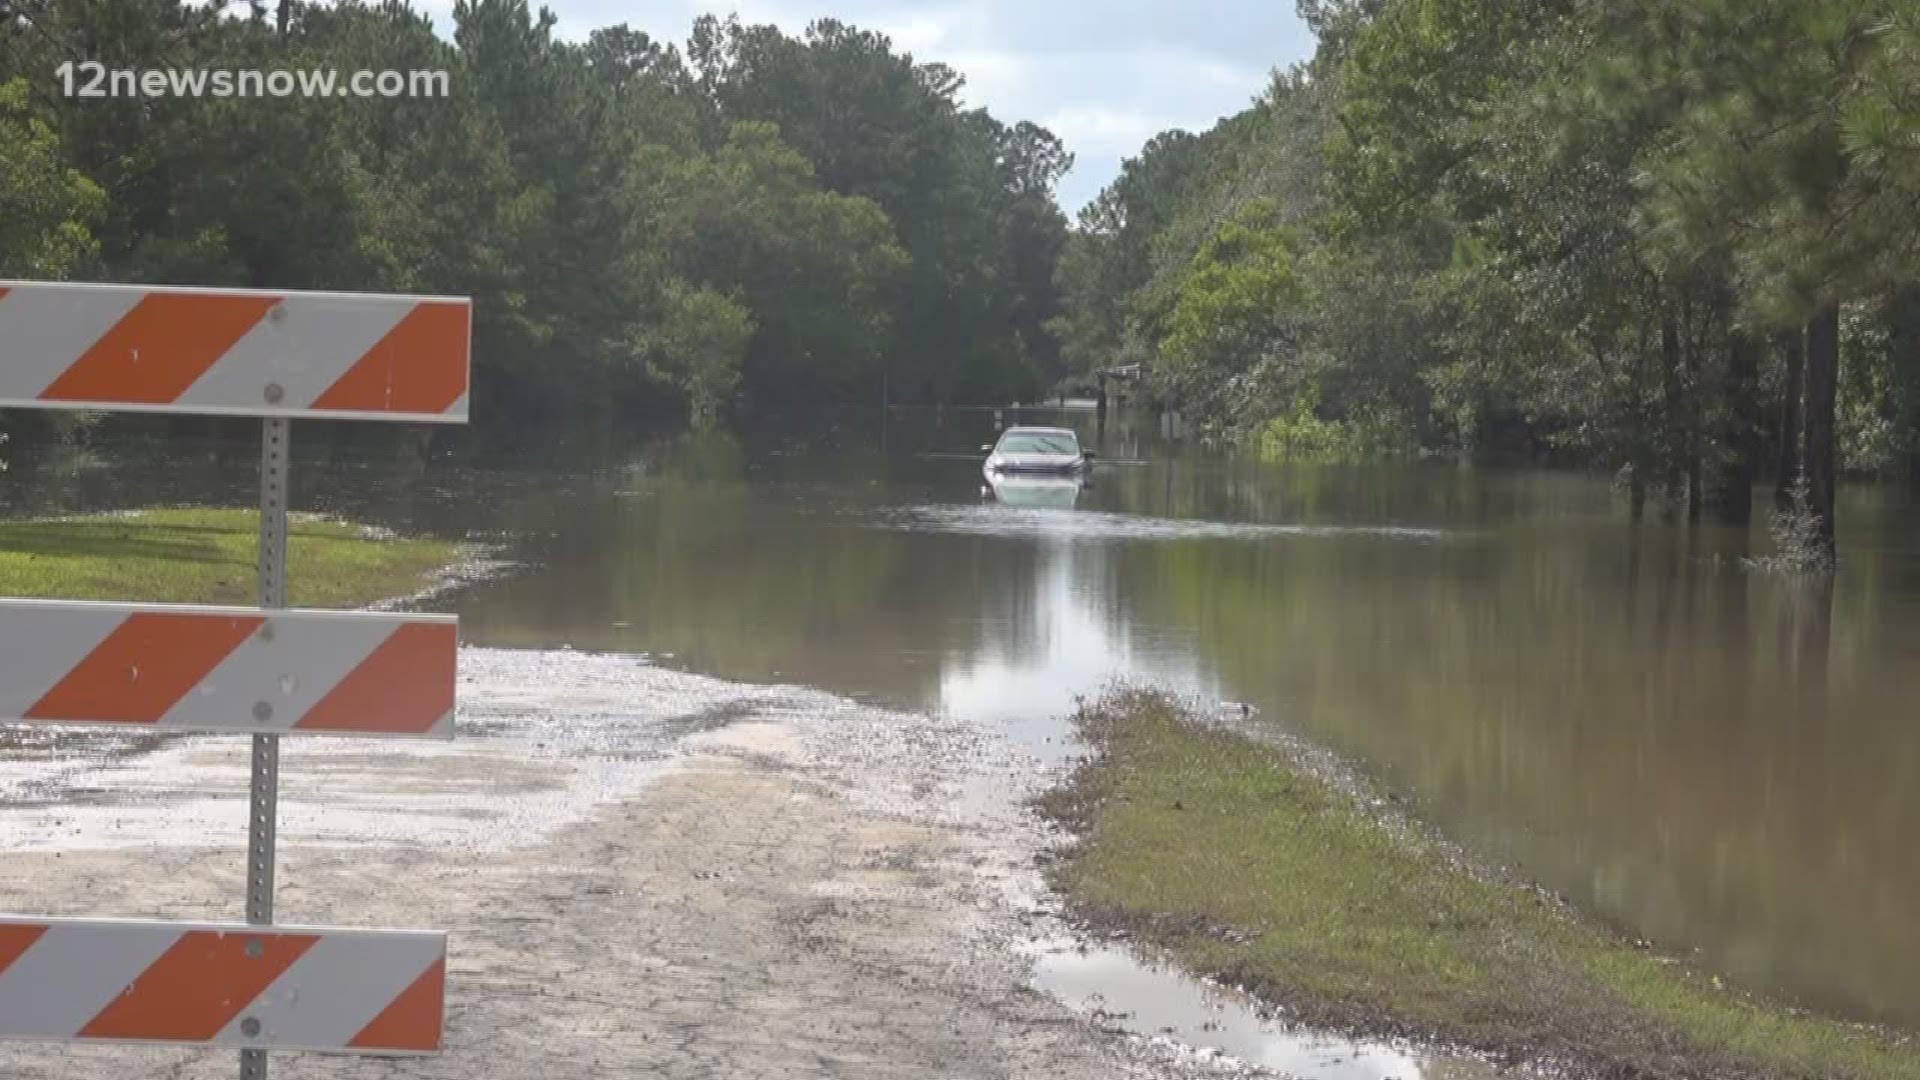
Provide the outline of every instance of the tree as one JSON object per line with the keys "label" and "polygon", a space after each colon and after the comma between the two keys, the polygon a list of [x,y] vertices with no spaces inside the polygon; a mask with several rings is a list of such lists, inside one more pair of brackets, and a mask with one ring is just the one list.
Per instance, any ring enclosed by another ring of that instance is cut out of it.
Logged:
{"label": "tree", "polygon": [[1803,379],[1787,382],[1787,394],[1801,393],[1802,440],[1793,465],[1805,479],[1824,557],[1832,561],[1837,467],[1835,429],[1842,305],[1882,295],[1910,280],[1920,248],[1920,231],[1911,212],[1916,173],[1910,120],[1902,118],[1916,70],[1916,19],[1908,6],[1873,0],[1765,0],[1759,3],[1709,3],[1653,10],[1649,32],[1636,33],[1642,65],[1670,84],[1687,86],[1687,104],[1643,168],[1644,226],[1650,240],[1670,261],[1699,249],[1725,248],[1733,263],[1736,293],[1748,321],[1773,329],[1805,326]]}
{"label": "tree", "polygon": [[697,24],[688,52],[698,88],[731,120],[769,122],[811,165],[819,184],[835,194],[868,199],[884,212],[910,261],[892,301],[888,394],[894,400],[929,402],[999,400],[1038,389],[1055,368],[1049,325],[1054,307],[1051,274],[1034,273],[1031,265],[1057,248],[1065,225],[1049,213],[1045,198],[1069,160],[1056,139],[1035,124],[1008,126],[958,105],[963,80],[943,64],[916,64],[881,35],[829,19],[818,20],[797,40],[775,28],[706,19]]}
{"label": "tree", "polygon": [[[842,397],[876,382],[889,331],[886,302],[906,264],[885,215],[870,200],[818,190],[810,163],[782,141],[770,123],[741,123],[714,154],[684,157],[663,146],[641,148],[632,167],[627,203],[634,210],[624,240],[629,250],[665,253],[665,272],[688,286],[738,298],[751,313],[754,335],[744,358],[747,391],[763,406]],[[685,287],[668,286],[663,296],[685,295]]]}
{"label": "tree", "polygon": [[1276,206],[1258,200],[1242,208],[1195,254],[1166,322],[1167,332],[1161,348],[1164,376],[1201,419],[1239,418],[1247,407],[1296,397],[1305,376],[1298,353],[1305,297],[1293,267],[1297,241],[1280,223]]}
{"label": "tree", "polygon": [[24,79],[0,83],[0,276],[60,280],[91,264],[99,252],[92,230],[105,210],[105,195],[97,185],[64,162],[58,135],[31,110]]}
{"label": "tree", "polygon": [[1033,196],[1051,199],[1059,180],[1072,168],[1075,157],[1058,137],[1043,127],[1030,121],[1022,121],[1011,127],[1001,124],[983,112],[974,113],[977,122],[987,127],[993,142],[997,164],[1002,173],[1004,187],[1013,197]]}
{"label": "tree", "polygon": [[[1066,305],[1055,325],[1070,363],[1084,369],[1121,359],[1145,361],[1168,398],[1207,417],[1222,436],[1256,442],[1266,430],[1346,424],[1340,448],[1381,442],[1487,455],[1572,460],[1621,473],[1634,515],[1649,506],[1746,521],[1761,465],[1779,459],[1783,491],[1805,473],[1820,536],[1829,536],[1841,451],[1912,445],[1917,400],[1910,294],[1920,261],[1920,12],[1891,0],[1710,0],[1682,5],[1592,0],[1302,0],[1300,11],[1321,37],[1313,63],[1279,78],[1254,106],[1204,133],[1158,135],[1085,213],[1062,254],[1057,277]],[[1270,307],[1234,307],[1235,287],[1261,282],[1246,213],[1285,231],[1290,290],[1270,274]],[[1856,463],[1894,460],[1889,450],[1852,454]]]}
{"label": "tree", "polygon": [[629,345],[635,358],[646,365],[649,375],[682,388],[688,397],[691,420],[697,428],[712,424],[739,384],[743,364],[755,331],[752,315],[742,303],[715,290],[693,287],[677,280],[669,282],[663,291],[656,320],[636,327]]}

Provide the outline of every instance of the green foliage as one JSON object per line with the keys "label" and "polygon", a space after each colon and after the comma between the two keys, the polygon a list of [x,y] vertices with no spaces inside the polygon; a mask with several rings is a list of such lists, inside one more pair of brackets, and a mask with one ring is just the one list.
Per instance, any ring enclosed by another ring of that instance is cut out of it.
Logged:
{"label": "green foliage", "polygon": [[1825,305],[1865,296],[1902,275],[1916,235],[1908,202],[1916,159],[1896,149],[1906,122],[1896,116],[1916,68],[1902,49],[1911,43],[1898,27],[1913,22],[1909,6],[1886,0],[1783,0],[1652,7],[1646,25],[1616,32],[1623,53],[1619,75],[1666,90],[1678,101],[1666,129],[1651,140],[1640,161],[1641,218],[1653,255],[1667,262],[1691,260],[1699,250],[1724,249],[1731,255],[1740,296],[1753,314],[1780,324],[1804,321]]}
{"label": "green foliage", "polygon": [[755,331],[752,315],[743,304],[724,294],[674,280],[664,289],[658,320],[637,328],[631,348],[653,376],[686,389],[693,421],[698,427],[710,423],[738,386],[745,357]]}
{"label": "green foliage", "polygon": [[[162,508],[131,514],[88,515],[46,520],[12,520],[0,523],[0,595],[62,599],[240,604],[254,600],[259,520],[256,511],[212,508]],[[372,539],[361,526],[296,514],[288,540],[295,605],[346,609],[419,592],[461,557],[459,544],[430,538]]]}
{"label": "green foliage", "polygon": [[665,268],[677,279],[738,296],[757,328],[744,367],[765,404],[777,406],[781,398],[824,392],[847,394],[856,386],[877,382],[880,361],[891,344],[886,300],[908,265],[886,214],[869,199],[819,190],[810,162],[783,142],[771,123],[736,123],[716,152],[687,154],[656,146],[641,147],[632,166],[633,203],[648,210],[628,248],[662,255]]}
{"label": "green foliage", "polygon": [[1259,199],[1244,206],[1202,245],[1174,289],[1175,302],[1163,321],[1159,371],[1182,401],[1196,403],[1207,416],[1232,415],[1257,398],[1268,384],[1293,382],[1304,297],[1293,267],[1296,239],[1280,222],[1276,205]]}
{"label": "green foliage", "polygon": [[1920,406],[1920,356],[1912,352],[1912,344],[1893,329],[1903,316],[1901,300],[1890,299],[1886,303],[1856,306],[1848,311],[1842,325],[1842,363],[1838,393],[1838,441],[1841,466],[1848,472],[1859,474],[1890,474],[1906,469],[1920,449],[1920,424],[1915,424],[1915,412]]}
{"label": "green foliage", "polygon": [[1300,301],[1299,288],[1291,266],[1296,243],[1291,233],[1279,224],[1277,211],[1271,202],[1260,200],[1243,207],[1201,246],[1191,262],[1170,319],[1164,346],[1177,360],[1217,348],[1224,339],[1269,339],[1283,330],[1272,322],[1281,306]]}
{"label": "green foliage", "polygon": [[1319,416],[1320,390],[1314,383],[1302,388],[1287,411],[1267,421],[1258,434],[1258,451],[1263,458],[1276,461],[1341,464],[1378,460],[1408,455],[1414,446],[1397,418],[1374,409],[1330,421]]}
{"label": "green foliage", "polygon": [[[875,396],[889,379],[896,396],[933,401],[1007,401],[1058,378],[1054,269],[1068,229],[1051,196],[1072,155],[1045,129],[960,108],[958,75],[897,53],[886,37],[826,20],[796,38],[771,27],[701,19],[683,49],[625,25],[600,28],[579,43],[557,37],[555,16],[522,0],[459,0],[441,31],[403,0],[291,5],[286,29],[227,5],[171,0],[6,0],[0,4],[0,274],[201,284],[449,293],[475,298],[475,422],[498,436],[677,410],[708,418],[735,408],[792,411]],[[50,82],[62,61],[97,60],[113,68],[283,68],[447,71],[451,97],[414,99],[66,98]]]}
{"label": "green foliage", "polygon": [[52,129],[30,109],[26,81],[17,79],[0,84],[0,277],[64,279],[96,258],[99,249],[92,230],[105,208],[105,196],[97,185],[63,161],[59,139]]}
{"label": "green foliage", "polygon": [[1810,483],[1803,475],[1790,485],[1788,505],[1775,511],[1769,519],[1768,529],[1773,545],[1773,554],[1746,559],[1746,565],[1751,569],[1766,573],[1797,575],[1824,575],[1833,571],[1833,553],[1824,541],[1820,516],[1813,508]]}
{"label": "green foliage", "polygon": [[[1059,264],[1062,348],[1076,370],[1139,361],[1153,374],[1152,391],[1217,434],[1344,455],[1351,430],[1394,432],[1384,444],[1497,457],[1576,461],[1626,475],[1634,510],[1652,502],[1745,520],[1757,476],[1810,477],[1814,515],[1831,535],[1833,478],[1842,467],[1878,471],[1912,468],[1920,438],[1920,320],[1900,297],[1920,272],[1920,14],[1897,0],[1703,0],[1697,1],[1306,0],[1300,10],[1322,38],[1313,63],[1279,78],[1254,106],[1202,134],[1168,133],[1152,140],[1084,215]],[[1247,214],[1291,236],[1263,256],[1247,250]],[[1832,348],[1835,312],[1844,315],[1840,348]]]}
{"label": "green foliage", "polygon": [[983,113],[962,110],[957,99],[964,81],[952,70],[894,53],[886,37],[829,19],[818,20],[797,40],[767,26],[749,27],[708,17],[697,24],[689,53],[697,85],[723,117],[769,123],[809,162],[822,188],[837,195],[868,200],[883,211],[909,261],[887,298],[891,324],[885,377],[892,399],[922,402],[978,401],[1034,393],[1057,378],[1056,353],[1046,324],[1054,317],[1052,267],[1065,233],[1065,221],[1051,203],[1052,186],[1072,158],[1051,134],[1031,123],[1007,127]]}
{"label": "green foliage", "polygon": [[[1084,374],[1102,367],[1150,359],[1158,335],[1148,323],[1152,305],[1147,294],[1162,263],[1156,260],[1154,243],[1192,192],[1206,159],[1206,141],[1183,132],[1169,132],[1150,141],[1138,156],[1124,162],[1120,177],[1080,212],[1079,228],[1062,253],[1054,276],[1066,309],[1051,325],[1060,337],[1063,357],[1070,370]],[[1171,263],[1174,270],[1185,268],[1186,257]]]}

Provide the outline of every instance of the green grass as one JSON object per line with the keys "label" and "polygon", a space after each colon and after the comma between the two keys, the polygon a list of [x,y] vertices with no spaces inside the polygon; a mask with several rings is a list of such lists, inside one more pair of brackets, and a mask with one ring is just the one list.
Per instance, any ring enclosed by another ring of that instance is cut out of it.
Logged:
{"label": "green grass", "polygon": [[1172,699],[1150,691],[1122,691],[1084,707],[1074,719],[1095,753],[1041,808],[1080,838],[1052,876],[1078,914],[1099,926],[1126,928],[1190,969],[1246,987],[1302,1020],[1366,1033],[1411,1035],[1462,1044],[1512,1059],[1560,1063],[1574,1074],[1631,1077],[1920,1078],[1920,1039],[1806,1015],[1721,987],[1713,977],[1642,949],[1529,888],[1476,872],[1440,843],[1378,817],[1291,751],[1197,721]]}
{"label": "green grass", "polygon": [[[128,515],[102,515],[46,520],[0,521],[0,596],[12,597],[249,605],[257,601],[257,511],[195,508],[150,510]],[[370,539],[359,526],[300,515],[292,521],[289,542],[290,600],[296,607],[351,608],[420,591],[460,556],[457,543],[428,539]]]}

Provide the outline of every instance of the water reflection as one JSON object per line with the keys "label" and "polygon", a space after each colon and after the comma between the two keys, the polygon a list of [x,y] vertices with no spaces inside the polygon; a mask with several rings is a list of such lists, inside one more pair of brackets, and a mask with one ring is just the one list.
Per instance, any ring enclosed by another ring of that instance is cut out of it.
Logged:
{"label": "water reflection", "polygon": [[1073,542],[1071,531],[1039,543],[1031,578],[989,590],[979,597],[976,640],[946,657],[929,700],[943,710],[1003,725],[1043,761],[1061,761],[1071,744],[1060,719],[1072,713],[1079,697],[1095,694],[1118,679],[1144,680],[1194,698],[1218,698],[1221,688],[1195,657],[1192,638],[1175,629],[1134,623],[1109,603],[1112,563],[1104,551]]}
{"label": "water reflection", "polygon": [[1036,982],[1055,997],[1122,1029],[1144,1035],[1171,1037],[1184,1045],[1216,1049],[1246,1063],[1264,1067],[1281,1076],[1334,1080],[1492,1080],[1502,1074],[1470,1058],[1421,1054],[1388,1043],[1350,1040],[1295,1028],[1259,1016],[1242,995],[1197,982],[1176,971],[1144,965],[1124,950],[1059,941],[1035,943]]}
{"label": "water reflection", "polygon": [[[982,499],[977,461],[917,458],[922,451],[969,453],[992,434],[990,416],[947,413],[826,451],[720,437],[673,441],[575,465],[359,457],[312,445],[295,473],[297,501],[402,528],[509,537],[533,571],[461,596],[465,636],[481,644],[673,653],[683,665],[734,679],[791,681],[1004,723],[1043,752],[1056,752],[1071,699],[1123,674],[1258,706],[1262,715],[1363,761],[1410,794],[1448,831],[1671,948],[1699,947],[1717,969],[1839,1012],[1920,1023],[1920,848],[1911,838],[1920,813],[1920,515],[1910,494],[1882,486],[1842,492],[1843,572],[1825,589],[1743,572],[1737,560],[1756,545],[1747,532],[1630,525],[1604,479],[1552,472],[1484,472],[1446,466],[1290,469],[1180,455],[1117,415],[1098,433],[1090,416],[1018,418],[1075,425],[1102,456],[1097,482],[1061,506]],[[20,468],[0,479],[0,512],[252,497],[253,448],[204,448],[167,460],[100,457],[84,469]]]}
{"label": "water reflection", "polygon": [[1070,510],[1077,506],[1085,481],[1080,476],[1051,478],[1047,477],[1023,477],[1005,474],[990,475],[986,493],[993,500],[1010,507]]}

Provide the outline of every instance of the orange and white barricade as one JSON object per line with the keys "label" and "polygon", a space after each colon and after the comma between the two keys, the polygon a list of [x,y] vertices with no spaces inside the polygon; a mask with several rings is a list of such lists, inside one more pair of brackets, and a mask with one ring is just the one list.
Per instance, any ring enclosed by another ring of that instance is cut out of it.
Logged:
{"label": "orange and white barricade", "polygon": [[450,616],[38,601],[0,600],[0,721],[137,726],[154,730],[240,733],[452,737],[458,621]]}
{"label": "orange and white barricade", "polygon": [[444,933],[72,919],[0,918],[0,1039],[197,1044],[201,1046],[395,1054],[428,1053],[441,1047],[446,945]]}
{"label": "orange and white barricade", "polygon": [[447,947],[444,933],[297,928],[272,925],[280,737],[310,735],[449,738],[453,735],[457,622],[450,616],[286,610],[287,497],[292,419],[348,419],[464,423],[468,417],[471,305],[456,298],[0,281],[0,407],[132,411],[260,417],[263,421],[259,608],[0,600],[0,722],[97,725],[124,729],[253,735],[245,925],[0,917],[0,1039],[152,1042],[240,1048],[242,1080],[266,1080],[268,1049],[416,1055],[441,1048]]}
{"label": "orange and white barricade", "polygon": [[100,409],[295,418],[346,418],[461,423],[467,419],[470,307],[466,300],[347,293],[285,292],[0,281],[0,407]]}

